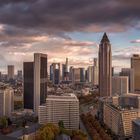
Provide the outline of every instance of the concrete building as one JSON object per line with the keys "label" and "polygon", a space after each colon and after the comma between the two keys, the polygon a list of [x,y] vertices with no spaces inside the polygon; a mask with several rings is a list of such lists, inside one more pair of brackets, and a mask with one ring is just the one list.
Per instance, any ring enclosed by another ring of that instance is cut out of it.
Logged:
{"label": "concrete building", "polygon": [[131,68],[134,69],[134,90],[136,91],[140,91],[140,55],[138,54],[134,54],[131,58]]}
{"label": "concrete building", "polygon": [[1,86],[0,87],[0,117],[7,116],[7,117],[11,117],[11,114],[14,110],[14,98],[13,100],[14,93],[13,89],[4,85],[3,85]]}
{"label": "concrete building", "polygon": [[93,81],[93,66],[89,66],[87,70],[87,79],[89,83],[92,83]]}
{"label": "concrete building", "polygon": [[60,84],[60,63],[52,63],[50,67],[50,78],[51,76],[50,80],[51,80],[53,84],[57,85]]}
{"label": "concrete building", "polygon": [[24,62],[24,108],[27,109],[33,109],[36,115],[38,115],[38,106],[44,103],[45,103],[47,95],[47,56],[46,54],[36,53],[34,55],[34,62]]}
{"label": "concrete building", "polygon": [[140,138],[140,118],[137,119],[132,121],[132,128],[133,132],[132,130],[133,134],[133,138],[132,136],[133,140],[139,140]]}
{"label": "concrete building", "polygon": [[92,80],[93,85],[98,85],[98,76],[99,78],[98,73],[98,63],[97,58],[94,58],[94,62],[93,71],[93,82]]}
{"label": "concrete building", "polygon": [[69,81],[69,77],[68,66],[68,58],[66,58],[66,63],[64,64],[62,64],[62,80],[65,81]]}
{"label": "concrete building", "polygon": [[112,79],[112,95],[119,95],[128,94],[128,77],[126,76],[113,76]]}
{"label": "concrete building", "polygon": [[80,76],[80,69],[78,68],[73,68],[72,71],[72,82],[73,84],[78,83],[80,83],[80,79],[81,81]]}
{"label": "concrete building", "polygon": [[106,97],[111,96],[112,92],[112,58],[111,45],[109,40],[105,32],[104,34],[99,47],[99,93],[101,97]]}
{"label": "concrete building", "polygon": [[8,65],[8,80],[10,80],[14,79],[14,65]]}
{"label": "concrete building", "polygon": [[120,76],[128,76],[129,86],[129,91],[130,93],[134,93],[134,70],[131,68],[122,68],[121,73],[120,71]]}
{"label": "concrete building", "polygon": [[75,129],[73,130],[79,129],[79,101],[75,95],[73,94],[65,94],[63,95],[58,96],[52,95],[48,95],[47,99],[46,100],[46,104],[43,106],[39,106],[39,112],[38,116],[39,118],[39,122],[40,124],[51,123],[58,124],[59,121],[63,121],[64,125],[65,128],[68,129]]}
{"label": "concrete building", "polygon": [[104,109],[103,113],[104,111],[103,118],[104,122],[116,135],[120,136],[121,139],[129,138],[132,137],[132,121],[136,119],[138,117],[140,117],[140,109],[136,108],[131,109],[133,108],[127,109],[129,108],[123,108],[115,106],[116,105],[106,103],[105,105],[104,103]]}
{"label": "concrete building", "polygon": [[43,104],[44,103],[45,103],[47,95],[47,56],[46,54],[36,53],[34,55],[34,111],[37,116],[38,114],[38,109],[39,105]]}

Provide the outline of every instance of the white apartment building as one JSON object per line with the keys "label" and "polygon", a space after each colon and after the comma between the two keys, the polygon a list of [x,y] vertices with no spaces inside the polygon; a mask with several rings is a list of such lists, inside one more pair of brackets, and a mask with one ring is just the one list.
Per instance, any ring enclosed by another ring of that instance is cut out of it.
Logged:
{"label": "white apartment building", "polygon": [[13,89],[9,87],[2,86],[1,88],[0,86],[0,117],[5,116],[10,117],[11,115],[11,113],[14,109],[14,103],[13,99],[14,93]]}
{"label": "white apartment building", "polygon": [[65,94],[60,96],[52,95],[48,95],[47,99],[46,100],[46,104],[43,106],[39,106],[39,112],[38,116],[39,118],[39,122],[40,124],[49,123],[53,123],[57,125],[60,122],[58,121],[63,121],[65,129],[79,129],[79,101],[75,95],[73,94]]}

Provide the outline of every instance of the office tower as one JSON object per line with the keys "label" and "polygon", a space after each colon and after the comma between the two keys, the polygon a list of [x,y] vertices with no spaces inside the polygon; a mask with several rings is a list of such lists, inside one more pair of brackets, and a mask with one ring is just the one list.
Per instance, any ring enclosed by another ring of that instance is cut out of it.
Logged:
{"label": "office tower", "polygon": [[120,71],[120,76],[128,76],[129,86],[129,91],[130,93],[134,93],[134,70],[131,68],[122,68],[121,73]]}
{"label": "office tower", "polygon": [[93,71],[93,83],[92,81],[93,85],[98,85],[98,65],[97,58],[94,58],[94,62]]}
{"label": "office tower", "polygon": [[58,85],[56,84],[60,84],[60,63],[52,63],[50,67],[50,73],[51,81],[54,83],[52,84]]}
{"label": "office tower", "polygon": [[87,70],[87,78],[89,83],[92,83],[93,81],[93,66],[89,66]]}
{"label": "office tower", "polygon": [[8,80],[10,80],[14,79],[14,65],[8,65]]}
{"label": "office tower", "polygon": [[80,81],[81,83],[85,82],[85,69],[83,68],[79,68],[80,70]]}
{"label": "office tower", "polygon": [[62,64],[62,80],[64,81],[68,81],[69,79],[68,66],[68,58],[66,58],[66,63],[64,64]]}
{"label": "office tower", "polygon": [[112,90],[112,83],[111,85],[112,79],[112,60],[111,45],[109,40],[105,32],[104,34],[99,47],[99,92],[100,96],[104,97],[111,96]]}
{"label": "office tower", "polygon": [[128,77],[126,76],[113,76],[112,79],[112,95],[121,95],[129,93],[128,92]]}
{"label": "office tower", "polygon": [[58,96],[52,95],[48,95],[47,99],[46,100],[46,104],[39,107],[39,116],[38,114],[39,119],[39,123],[42,124],[49,123],[53,123],[57,125],[59,121],[63,121],[65,129],[71,129],[75,130],[79,129],[79,101],[75,95],[73,94],[66,94]]}
{"label": "office tower", "polygon": [[22,79],[22,70],[18,70],[17,73],[17,75],[18,79]]}
{"label": "office tower", "polygon": [[50,65],[50,81],[53,81],[53,65]]}
{"label": "office tower", "polygon": [[11,117],[12,110],[13,112],[14,110],[14,99],[13,101],[14,92],[12,88],[4,86],[0,86],[0,117],[7,116],[7,117]]}
{"label": "office tower", "polygon": [[47,95],[47,56],[46,54],[36,53],[34,55],[34,109],[36,116],[38,113],[38,106],[44,103],[45,103]]}
{"label": "office tower", "polygon": [[73,68],[72,71],[72,82],[73,84],[80,83],[81,79],[80,74],[80,69],[78,68]]}
{"label": "office tower", "polygon": [[134,54],[131,58],[131,68],[134,69],[134,90],[136,91],[140,91],[140,55],[136,54]]}
{"label": "office tower", "polygon": [[72,81],[73,73],[73,67],[72,65],[69,69],[69,80]]}
{"label": "office tower", "polygon": [[24,75],[23,73],[24,77],[24,108],[27,109],[34,109],[34,63],[32,62],[24,62],[23,65],[23,69]]}
{"label": "office tower", "polygon": [[133,140],[139,140],[140,138],[140,118],[136,118],[138,119],[132,121],[132,136]]}
{"label": "office tower", "polygon": [[34,55],[34,62],[24,62],[24,108],[27,109],[33,109],[36,115],[38,114],[38,106],[44,103],[45,103],[47,95],[47,56],[46,54],[36,53]]}

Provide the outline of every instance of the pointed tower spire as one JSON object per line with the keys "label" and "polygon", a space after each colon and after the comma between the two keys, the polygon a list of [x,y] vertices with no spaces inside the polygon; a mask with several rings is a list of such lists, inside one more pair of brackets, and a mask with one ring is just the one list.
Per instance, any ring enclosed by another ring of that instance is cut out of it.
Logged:
{"label": "pointed tower spire", "polygon": [[106,33],[107,32],[105,32],[102,38],[101,43],[106,42],[110,42]]}

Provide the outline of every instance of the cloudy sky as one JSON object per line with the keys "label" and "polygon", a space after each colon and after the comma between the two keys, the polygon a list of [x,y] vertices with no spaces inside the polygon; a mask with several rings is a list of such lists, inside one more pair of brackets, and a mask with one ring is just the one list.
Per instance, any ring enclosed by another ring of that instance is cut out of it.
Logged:
{"label": "cloudy sky", "polygon": [[23,61],[32,61],[34,52],[40,52],[48,54],[49,63],[54,62],[59,62],[63,63],[68,56],[71,65],[77,67],[81,66],[86,67],[92,64],[92,59],[98,56],[98,44],[99,44],[103,34],[103,32],[107,32],[109,38],[112,45],[113,59],[113,66],[117,68],[130,66],[130,58],[133,53],[140,53],[140,0],[73,0],[0,0],[0,71],[5,72],[7,64],[14,64],[16,67],[16,69],[22,69]]}

